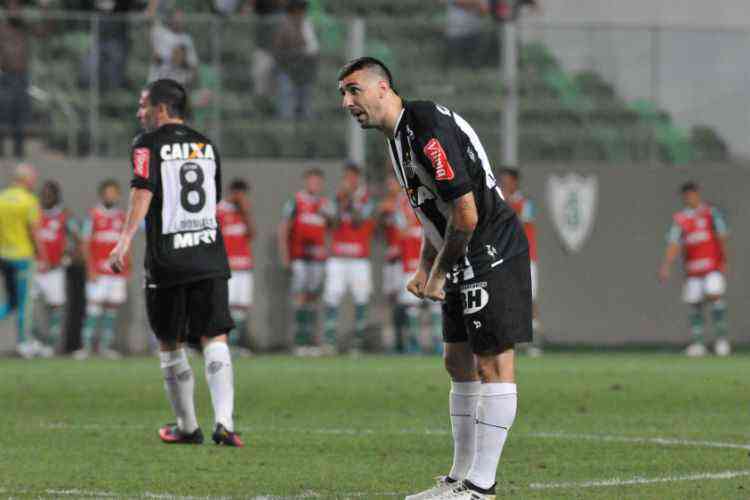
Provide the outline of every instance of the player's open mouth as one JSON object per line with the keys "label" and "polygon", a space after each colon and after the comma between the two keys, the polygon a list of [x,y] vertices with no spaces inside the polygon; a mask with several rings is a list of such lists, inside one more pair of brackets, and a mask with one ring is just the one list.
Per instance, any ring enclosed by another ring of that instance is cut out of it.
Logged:
{"label": "player's open mouth", "polygon": [[366,113],[364,111],[354,110],[352,112],[351,110],[351,115],[357,120],[361,122],[361,121],[367,117]]}

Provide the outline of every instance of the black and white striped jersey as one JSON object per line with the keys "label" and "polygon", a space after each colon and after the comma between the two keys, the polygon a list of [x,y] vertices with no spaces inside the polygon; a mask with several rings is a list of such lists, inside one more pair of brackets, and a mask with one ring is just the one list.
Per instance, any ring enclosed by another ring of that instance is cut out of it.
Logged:
{"label": "black and white striped jersey", "polygon": [[470,192],[474,194],[478,212],[478,222],[464,257],[460,259],[449,276],[450,281],[457,283],[483,274],[513,257],[528,251],[528,242],[516,214],[504,200],[494,175],[486,152],[473,128],[461,117],[447,108],[428,101],[404,101],[404,108],[398,120],[394,137],[387,139],[389,152],[397,178],[407,194],[411,205],[424,228],[425,235],[438,251],[442,248],[452,207],[452,201]]}
{"label": "black and white striped jersey", "polygon": [[183,124],[167,124],[154,131],[136,136],[132,148],[132,174],[131,187],[150,190],[154,195],[146,216],[147,245],[145,258],[146,282],[147,287],[167,287],[217,277],[229,277],[230,273],[224,243],[216,218],[216,206],[221,197],[221,169],[218,151],[209,139]]}

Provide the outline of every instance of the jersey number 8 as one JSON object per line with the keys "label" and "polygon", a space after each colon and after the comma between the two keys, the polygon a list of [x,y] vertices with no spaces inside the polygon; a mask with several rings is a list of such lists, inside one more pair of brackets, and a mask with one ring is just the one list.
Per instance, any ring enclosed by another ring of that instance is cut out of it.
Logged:
{"label": "jersey number 8", "polygon": [[179,176],[181,188],[180,193],[181,206],[187,211],[191,213],[197,213],[201,211],[205,204],[206,200],[206,193],[203,188],[203,184],[205,177],[202,168],[198,165],[194,163],[185,163],[180,168]]}

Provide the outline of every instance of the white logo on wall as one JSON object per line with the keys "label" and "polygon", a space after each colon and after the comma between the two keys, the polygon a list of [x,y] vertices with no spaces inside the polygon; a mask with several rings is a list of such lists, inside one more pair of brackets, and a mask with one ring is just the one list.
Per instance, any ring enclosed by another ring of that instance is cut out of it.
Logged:
{"label": "white logo on wall", "polygon": [[551,175],[547,181],[547,199],[553,224],[565,248],[570,252],[574,253],[580,251],[592,231],[597,208],[598,188],[598,180],[595,175],[583,176],[572,172],[563,176]]}

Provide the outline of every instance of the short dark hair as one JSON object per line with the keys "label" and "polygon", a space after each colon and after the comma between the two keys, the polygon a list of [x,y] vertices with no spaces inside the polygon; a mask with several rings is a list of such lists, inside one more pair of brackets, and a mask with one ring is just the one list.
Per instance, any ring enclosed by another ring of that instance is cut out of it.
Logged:
{"label": "short dark hair", "polygon": [[680,193],[683,194],[690,192],[696,192],[700,190],[700,188],[698,184],[694,181],[688,181],[684,183],[683,183],[680,188]]}
{"label": "short dark hair", "polygon": [[183,86],[174,80],[170,79],[159,79],[147,85],[146,89],[149,93],[149,100],[152,106],[156,106],[164,104],[170,117],[184,119],[187,113],[188,101],[187,93]]}
{"label": "short dark hair", "polygon": [[235,178],[230,182],[229,187],[229,191],[237,191],[248,192],[250,188],[249,183],[243,179],[239,178]]}
{"label": "short dark hair", "polygon": [[61,199],[61,187],[58,181],[50,179],[44,182],[41,189],[42,191],[46,190],[50,190],[58,199]]}
{"label": "short dark hair", "polygon": [[366,56],[352,60],[345,64],[343,68],[339,71],[338,78],[338,82],[355,72],[364,69],[369,69],[373,70],[388,81],[390,87],[396,92],[391,72],[383,62],[373,57]]}
{"label": "short dark hair", "polygon": [[305,178],[312,176],[315,176],[323,178],[325,177],[324,173],[320,168],[316,167],[314,167],[307,169],[303,174]]}
{"label": "short dark hair", "polygon": [[112,187],[116,188],[119,192],[120,186],[117,180],[112,178],[108,178],[100,182],[98,188],[98,192],[101,196],[107,188]]}
{"label": "short dark hair", "polygon": [[516,180],[516,181],[520,179],[520,173],[519,169],[512,167],[502,167],[500,170],[500,175],[506,175],[511,177]]}
{"label": "short dark hair", "polygon": [[348,160],[344,165],[344,169],[343,167],[344,172],[350,172],[358,174],[356,175],[361,175],[362,171],[361,167],[355,162],[351,160]]}

